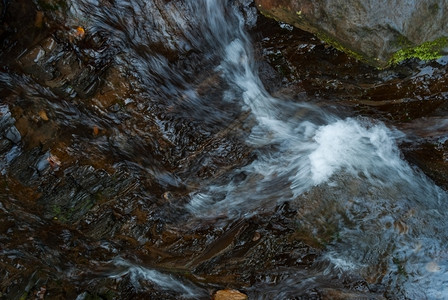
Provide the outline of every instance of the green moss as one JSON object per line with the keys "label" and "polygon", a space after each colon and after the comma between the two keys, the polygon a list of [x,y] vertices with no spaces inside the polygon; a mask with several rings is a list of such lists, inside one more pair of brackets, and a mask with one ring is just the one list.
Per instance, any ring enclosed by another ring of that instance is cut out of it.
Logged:
{"label": "green moss", "polygon": [[441,57],[443,48],[448,47],[448,38],[444,37],[432,41],[429,41],[417,46],[413,47],[409,46],[401,49],[394,54],[390,61],[391,64],[396,64],[404,60],[411,58],[417,58],[421,60],[430,60],[437,59]]}
{"label": "green moss", "polygon": [[61,214],[61,207],[57,206],[58,205],[53,205],[52,209],[53,213],[56,217],[59,217]]}
{"label": "green moss", "polygon": [[28,296],[28,292],[25,291],[21,296],[19,299],[22,300],[26,300]]}
{"label": "green moss", "polygon": [[70,222],[77,218],[78,214],[83,214],[90,210],[93,206],[97,199],[98,195],[93,195],[89,197],[78,203],[72,207],[64,207],[57,204],[52,205],[51,209],[54,219],[64,223]]}
{"label": "green moss", "polygon": [[321,32],[316,34],[319,39],[332,46],[338,50],[343,52],[355,58],[355,59],[369,63],[368,59],[360,54],[360,53],[354,51],[346,47],[336,40],[328,36],[327,34]]}
{"label": "green moss", "polygon": [[413,45],[405,36],[401,35],[399,35],[394,42],[392,42],[393,45],[398,47],[403,48],[411,47]]}
{"label": "green moss", "polygon": [[55,205],[52,206],[53,219],[56,220],[58,220],[62,222],[67,222],[67,219],[65,215],[63,214],[62,209],[61,207],[55,204]]}

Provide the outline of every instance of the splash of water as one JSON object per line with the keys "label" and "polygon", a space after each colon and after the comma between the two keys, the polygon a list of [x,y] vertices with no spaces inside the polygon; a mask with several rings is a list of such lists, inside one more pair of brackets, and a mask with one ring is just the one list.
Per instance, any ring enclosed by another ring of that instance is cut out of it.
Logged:
{"label": "splash of water", "polygon": [[[412,183],[414,171],[401,159],[395,140],[403,136],[400,132],[386,128],[383,124],[369,120],[341,119],[310,105],[271,97],[266,91],[256,73],[250,40],[244,30],[244,23],[241,16],[234,10],[234,23],[230,23],[223,12],[223,8],[214,1],[205,1],[207,20],[203,26],[210,29],[207,40],[213,40],[219,43],[223,58],[218,68],[229,84],[231,90],[240,90],[244,108],[252,113],[258,124],[253,127],[247,143],[256,148],[257,158],[253,163],[237,171],[245,173],[246,179],[242,182],[208,187],[206,191],[200,191],[192,195],[190,210],[196,214],[207,216],[233,210],[247,213],[268,202],[275,203],[292,200],[315,186],[326,183],[338,172],[345,172],[354,177],[364,176],[373,183],[378,184],[399,178],[406,182]],[[275,151],[266,151],[266,149],[275,149]]]}

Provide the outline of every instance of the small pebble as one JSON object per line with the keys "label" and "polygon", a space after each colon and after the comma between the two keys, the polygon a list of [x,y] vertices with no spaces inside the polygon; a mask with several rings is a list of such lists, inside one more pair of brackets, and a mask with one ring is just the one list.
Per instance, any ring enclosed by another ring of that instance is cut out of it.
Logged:
{"label": "small pebble", "polygon": [[253,237],[252,240],[253,241],[257,241],[261,238],[261,234],[259,232],[255,232]]}
{"label": "small pebble", "polygon": [[80,38],[83,38],[85,34],[85,31],[83,27],[79,26],[78,26],[76,30],[76,36]]}
{"label": "small pebble", "polygon": [[220,290],[215,293],[213,297],[213,300],[246,300],[248,299],[247,295],[244,294],[236,290],[229,289],[227,290]]}

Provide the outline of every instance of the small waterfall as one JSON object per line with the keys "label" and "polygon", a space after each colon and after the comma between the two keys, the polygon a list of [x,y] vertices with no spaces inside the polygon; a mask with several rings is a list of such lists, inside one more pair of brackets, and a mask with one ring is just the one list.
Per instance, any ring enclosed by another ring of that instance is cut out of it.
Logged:
{"label": "small waterfall", "polygon": [[[255,118],[256,124],[251,130],[247,143],[255,148],[257,158],[247,166],[235,171],[235,175],[244,174],[243,179],[207,186],[192,194],[188,209],[199,218],[211,218],[224,215],[233,218],[252,215],[285,201],[295,202],[298,207],[307,207],[307,203],[318,203],[339,208],[331,213],[338,227],[339,242],[329,245],[325,259],[331,262],[330,269],[334,272],[341,270],[359,272],[366,277],[378,272],[377,267],[386,264],[389,269],[400,269],[401,276],[386,274],[383,282],[393,287],[400,286],[403,294],[412,297],[448,298],[446,252],[443,245],[448,243],[446,206],[448,195],[418,170],[412,167],[402,159],[396,141],[404,137],[402,133],[374,120],[359,118],[341,119],[312,105],[273,98],[267,93],[256,74],[250,39],[244,29],[244,21],[237,10],[221,1],[209,0],[193,4],[198,15],[205,16],[202,30],[206,32],[207,41],[223,58],[217,68],[228,85],[229,93],[241,94],[241,106]],[[314,226],[313,213],[309,213],[309,217],[300,220],[303,226]]]}
{"label": "small waterfall", "polygon": [[[189,143],[175,137],[175,113],[169,121],[159,117],[161,113],[153,108],[161,106],[163,112],[174,103],[182,107],[181,116],[193,120],[193,125],[205,124],[211,128],[223,128],[236,116],[225,108],[236,107],[249,115],[252,122],[238,131],[248,130],[246,144],[252,149],[255,159],[243,167],[231,171],[225,178],[219,177],[201,184],[189,194],[186,206],[189,213],[197,219],[212,219],[223,216],[232,219],[248,217],[271,210],[281,203],[288,202],[298,210],[297,221],[301,227],[314,231],[319,219],[325,218],[337,228],[338,238],[326,246],[326,252],[322,260],[328,266],[322,271],[325,276],[343,271],[356,273],[375,282],[384,284],[393,294],[413,298],[448,298],[447,252],[444,248],[448,242],[446,206],[448,195],[421,172],[403,160],[396,142],[405,137],[402,133],[377,121],[366,118],[341,118],[311,104],[272,97],[264,88],[257,74],[251,41],[245,29],[245,20],[234,1],[211,0],[170,1],[161,5],[161,1],[117,0],[113,9],[98,4],[97,0],[84,0],[83,9],[73,7],[100,20],[91,29],[117,33],[113,40],[125,55],[116,58],[120,63],[130,65],[143,86],[151,87],[141,93],[152,102],[141,108],[155,120],[155,124],[171,143]],[[203,74],[220,76],[219,94],[208,97],[200,95],[194,85],[195,77]],[[159,274],[130,264],[126,271],[151,281],[164,278]],[[192,60],[186,65],[170,63],[171,55]],[[176,282],[171,288],[190,289]],[[167,182],[180,182],[169,173]],[[163,288],[169,288],[163,283],[157,283]],[[289,281],[284,285],[296,284]]]}
{"label": "small waterfall", "polygon": [[[2,54],[3,64],[0,70],[0,229],[1,295],[9,299],[63,297],[72,299],[121,298],[210,299],[218,289],[238,289],[252,299],[331,298],[332,294],[399,299],[448,299],[448,193],[402,157],[400,143],[408,158],[430,168],[439,180],[446,164],[431,169],[431,150],[438,155],[437,163],[446,158],[446,107],[447,57],[431,63],[405,62],[396,69],[374,71],[284,23],[280,28],[267,28],[276,22],[259,18],[253,0],[143,0],[3,1]],[[369,116],[385,117],[387,112],[408,135]],[[277,96],[273,97],[260,80],[270,80]],[[254,50],[253,35],[262,51]],[[304,64],[302,70],[297,63],[286,65],[294,59]],[[272,66],[288,67],[276,73]],[[300,90],[294,99],[285,95]]]}

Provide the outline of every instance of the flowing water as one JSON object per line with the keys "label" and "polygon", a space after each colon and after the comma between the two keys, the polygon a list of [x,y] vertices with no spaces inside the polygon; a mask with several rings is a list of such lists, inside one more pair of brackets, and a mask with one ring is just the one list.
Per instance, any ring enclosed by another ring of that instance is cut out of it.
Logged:
{"label": "flowing water", "polygon": [[[398,285],[407,297],[448,298],[446,254],[444,247],[448,241],[446,234],[439,234],[447,229],[447,218],[445,210],[448,194],[435,185],[420,172],[410,167],[401,157],[396,145],[396,140],[402,137],[400,133],[372,120],[347,118],[341,119],[310,105],[272,98],[264,89],[254,70],[254,63],[250,41],[243,29],[244,20],[237,16],[226,17],[225,9],[214,1],[207,1],[204,5],[206,9],[206,22],[202,30],[212,31],[210,43],[218,45],[217,53],[221,53],[223,58],[218,68],[229,85],[230,93],[240,93],[242,109],[250,111],[256,121],[246,142],[255,148],[258,157],[251,163],[235,171],[245,173],[245,179],[239,182],[211,184],[192,194],[188,209],[196,216],[208,217],[225,213],[230,217],[247,216],[276,203],[286,201],[304,202],[311,201],[321,201],[339,209],[326,215],[339,225],[338,241],[329,245],[324,256],[332,264],[331,268],[357,271],[368,277],[371,269],[386,264],[407,270],[405,278],[391,278],[386,272],[384,280],[392,286]],[[312,228],[314,220],[305,216],[299,221]],[[404,232],[396,229],[400,222],[406,223]]]}
{"label": "flowing water", "polygon": [[[57,84],[30,81],[28,76],[16,77],[3,73],[2,82],[10,88],[21,85],[19,95],[41,101],[49,115],[40,118],[60,119],[55,135],[67,146],[67,153],[86,153],[75,160],[80,164],[89,163],[108,172],[114,168],[116,181],[101,173],[95,173],[99,185],[81,179],[90,175],[92,169],[86,168],[80,171],[66,170],[84,188],[107,204],[108,193],[123,200],[123,212],[130,201],[157,210],[157,217],[173,228],[188,228],[210,223],[223,237],[208,236],[217,243],[203,241],[202,255],[188,254],[176,264],[152,263],[119,250],[107,242],[108,231],[102,235],[75,220],[80,217],[85,224],[100,224],[107,214],[65,215],[65,223],[78,224],[76,229],[91,237],[100,236],[101,248],[115,253],[111,259],[95,258],[101,270],[93,270],[88,276],[74,268],[62,272],[69,278],[81,281],[81,277],[118,279],[126,277],[137,292],[150,288],[188,299],[209,298],[208,290],[220,281],[208,282],[199,278],[201,264],[212,261],[233,247],[232,238],[243,236],[252,220],[276,215],[285,205],[294,213],[283,216],[300,231],[319,242],[317,258],[305,268],[272,260],[273,268],[241,287],[252,299],[289,299],[311,289],[333,288],[332,280],[341,281],[350,276],[363,279],[372,295],[383,295],[389,298],[448,299],[447,203],[448,194],[418,169],[404,160],[397,144],[407,140],[407,135],[370,117],[350,116],[343,112],[285,96],[272,97],[265,89],[258,75],[258,63],[247,28],[254,24],[255,13],[249,1],[200,0],[182,1],[114,1],[84,0],[73,2],[69,9],[69,26],[81,26],[114,49],[113,53],[91,48],[90,60],[111,62],[122,75],[116,83],[127,86],[127,93],[118,94],[119,104],[107,102],[116,95],[90,96],[93,82],[79,91],[74,83],[60,85],[59,94],[45,86],[53,87]],[[0,106],[7,139],[18,144],[9,149],[0,162],[3,177],[15,159],[28,150],[20,142],[21,133],[11,124],[11,103]],[[43,147],[34,166],[36,171],[30,180],[36,182],[51,168],[65,166],[53,156],[59,144],[53,142],[52,146]],[[62,184],[40,188],[49,203],[42,219],[51,219],[57,212],[55,199]],[[151,229],[143,225],[133,236],[143,245],[148,242]],[[167,200],[156,209],[148,204],[156,197]],[[286,242],[290,253],[297,251],[292,234]],[[61,190],[70,194],[76,199],[84,197],[75,190]],[[72,210],[85,212],[83,207],[74,205]],[[367,290],[351,286],[349,290],[357,292]],[[192,244],[186,253],[194,253],[196,245]],[[88,294],[80,292],[78,298],[83,300]],[[132,111],[123,111],[122,107],[132,107]],[[112,112],[104,108],[110,104]],[[250,250],[243,257],[251,257]]]}

